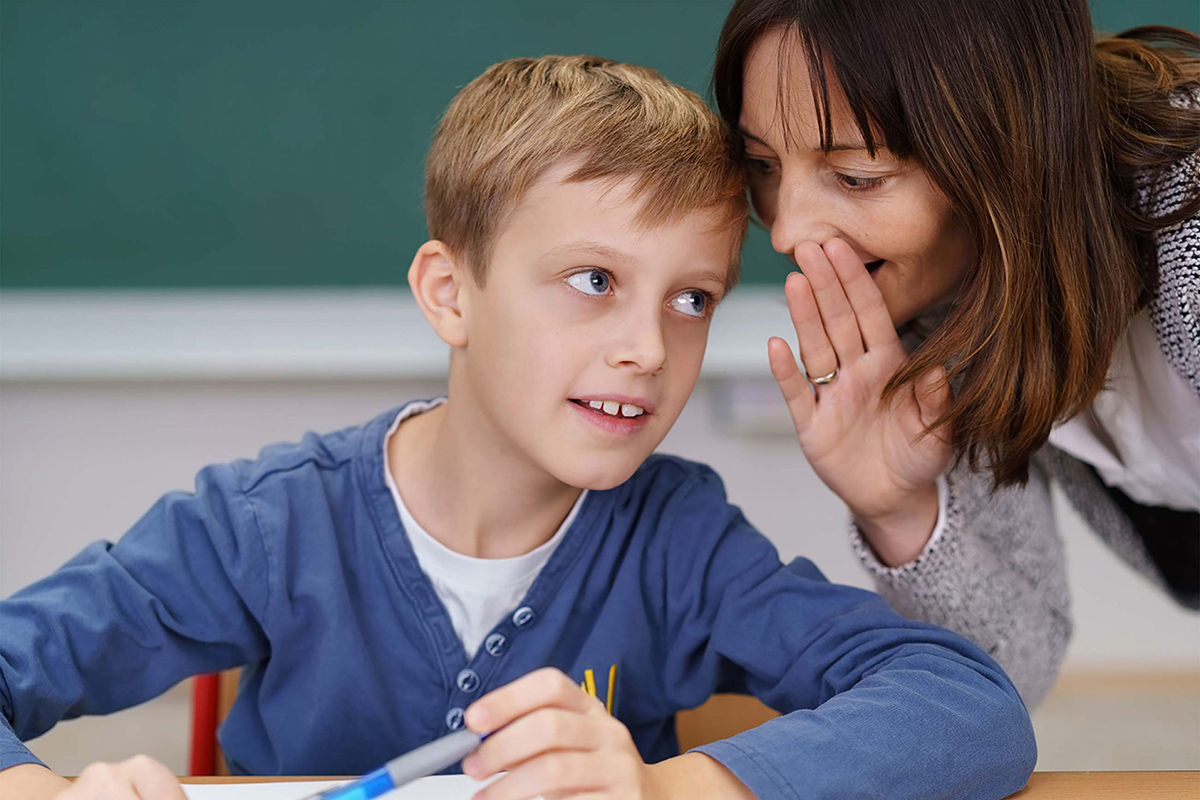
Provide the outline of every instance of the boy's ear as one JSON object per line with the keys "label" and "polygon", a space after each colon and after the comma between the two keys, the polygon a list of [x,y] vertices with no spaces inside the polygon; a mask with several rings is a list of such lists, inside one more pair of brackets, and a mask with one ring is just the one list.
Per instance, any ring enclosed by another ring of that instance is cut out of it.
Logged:
{"label": "boy's ear", "polygon": [[466,328],[463,310],[463,290],[465,281],[471,280],[444,243],[438,240],[429,240],[419,248],[408,271],[408,281],[414,297],[426,319],[440,338],[451,346],[464,347],[467,342]]}

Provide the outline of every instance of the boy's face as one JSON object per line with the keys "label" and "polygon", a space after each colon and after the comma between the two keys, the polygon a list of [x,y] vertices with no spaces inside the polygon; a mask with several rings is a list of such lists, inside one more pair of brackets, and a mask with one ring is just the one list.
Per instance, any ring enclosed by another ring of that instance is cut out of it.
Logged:
{"label": "boy's face", "polygon": [[465,388],[502,441],[559,481],[578,488],[606,489],[626,481],[666,435],[694,387],[703,359],[713,306],[722,297],[735,235],[715,214],[701,211],[649,231],[636,223],[637,203],[629,198],[630,182],[563,183],[571,164],[549,170],[520,200],[495,241],[483,289],[467,278],[459,296],[467,340],[462,366]]}

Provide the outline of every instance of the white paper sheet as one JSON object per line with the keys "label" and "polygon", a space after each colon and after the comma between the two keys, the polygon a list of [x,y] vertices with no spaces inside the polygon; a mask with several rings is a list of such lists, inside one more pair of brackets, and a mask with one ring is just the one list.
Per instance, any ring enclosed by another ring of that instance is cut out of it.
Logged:
{"label": "white paper sheet", "polygon": [[[310,782],[290,782],[230,784],[191,784],[183,787],[189,800],[301,800],[326,789],[345,782],[339,781],[314,781]],[[492,781],[479,782],[463,775],[434,776],[417,780],[384,796],[385,800],[470,800],[474,793]]]}

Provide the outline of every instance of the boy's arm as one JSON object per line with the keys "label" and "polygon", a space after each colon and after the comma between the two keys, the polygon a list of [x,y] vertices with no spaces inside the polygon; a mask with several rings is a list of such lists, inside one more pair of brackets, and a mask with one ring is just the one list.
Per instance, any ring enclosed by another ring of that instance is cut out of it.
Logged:
{"label": "boy's arm", "polygon": [[54,573],[0,602],[0,757],[0,769],[38,761],[21,742],[39,735],[62,719],[112,712],[151,699],[189,675],[220,670],[263,658],[268,646],[258,622],[265,609],[268,580],[266,555],[249,503],[239,488],[233,466],[202,470],[195,494],[173,493],[162,498],[118,543],[96,542]]}
{"label": "boy's arm", "polygon": [[808,798],[859,796],[1004,798],[1024,785],[1037,757],[1029,717],[1013,685],[996,664],[974,645],[952,632],[900,617],[875,594],[829,583],[811,563],[802,559],[782,567],[772,546],[726,500],[719,480],[711,473],[677,503],[665,565],[667,634],[664,683],[678,709],[697,706],[713,691],[753,693],[786,715],[750,731],[697,749],[724,765],[758,796]]}
{"label": "boy's arm", "polygon": [[21,798],[25,800],[48,800],[55,797],[70,787],[70,782],[39,764],[33,763],[23,763],[0,771],[0,797],[9,798]]}

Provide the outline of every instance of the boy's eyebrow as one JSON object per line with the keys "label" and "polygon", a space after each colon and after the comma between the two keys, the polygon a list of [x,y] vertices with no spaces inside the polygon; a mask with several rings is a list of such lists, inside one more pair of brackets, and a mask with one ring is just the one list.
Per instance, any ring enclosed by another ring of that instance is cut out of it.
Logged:
{"label": "boy's eyebrow", "polygon": [[588,240],[580,240],[560,245],[547,252],[547,256],[558,256],[578,253],[594,255],[606,260],[623,262],[633,264],[638,262],[636,258],[618,249],[602,243]]}
{"label": "boy's eyebrow", "polygon": [[703,272],[691,273],[683,277],[685,281],[698,283],[706,281],[710,281],[723,286],[726,284],[727,276],[719,274],[713,271],[701,271]]}

